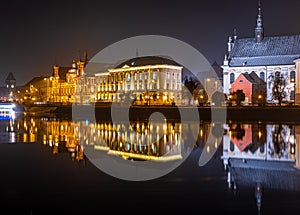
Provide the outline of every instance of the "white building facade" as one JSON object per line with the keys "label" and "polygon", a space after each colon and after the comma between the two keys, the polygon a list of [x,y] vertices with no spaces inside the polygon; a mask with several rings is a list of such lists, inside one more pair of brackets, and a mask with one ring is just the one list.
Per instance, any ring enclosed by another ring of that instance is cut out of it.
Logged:
{"label": "white building facade", "polygon": [[[224,93],[228,95],[231,91],[231,85],[241,73],[250,73],[253,71],[263,80],[267,83],[267,91],[266,102],[271,103],[279,103],[273,96],[273,90],[274,80],[280,78],[284,81],[283,92],[284,90],[283,96],[284,94],[283,102],[293,102],[297,103],[297,92],[295,92],[295,85],[300,86],[299,77],[297,80],[297,70],[295,60],[300,58],[300,35],[264,37],[264,30],[262,22],[261,8],[259,7],[257,22],[255,30],[255,37],[251,38],[238,38],[236,34],[232,37],[229,37],[228,44],[228,49],[222,66],[223,70],[223,85]],[[300,96],[300,87],[298,93]]]}
{"label": "white building facade", "polygon": [[124,62],[107,72],[95,73],[96,93],[96,100],[106,102],[117,102],[134,101],[134,104],[141,105],[159,105],[166,104],[168,105],[173,103],[180,104],[182,99],[182,66],[181,66],[172,60],[156,56],[147,56],[143,57],[137,57]]}

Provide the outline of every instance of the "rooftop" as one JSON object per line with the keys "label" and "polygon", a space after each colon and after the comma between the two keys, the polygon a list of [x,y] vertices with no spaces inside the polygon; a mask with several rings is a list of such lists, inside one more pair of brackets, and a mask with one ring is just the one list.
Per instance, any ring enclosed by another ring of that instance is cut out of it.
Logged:
{"label": "rooftop", "polygon": [[293,61],[300,57],[300,35],[293,35],[291,36],[282,36],[266,37],[260,42],[256,42],[256,38],[245,38],[237,39],[234,44],[233,48],[229,55],[229,66],[242,66],[279,65],[283,65],[294,64]]}
{"label": "rooftop", "polygon": [[125,66],[126,65],[132,67],[144,66],[151,65],[165,65],[182,66],[170,58],[166,57],[158,56],[145,56],[141,57],[138,57],[127,60],[123,62],[114,68],[121,68]]}

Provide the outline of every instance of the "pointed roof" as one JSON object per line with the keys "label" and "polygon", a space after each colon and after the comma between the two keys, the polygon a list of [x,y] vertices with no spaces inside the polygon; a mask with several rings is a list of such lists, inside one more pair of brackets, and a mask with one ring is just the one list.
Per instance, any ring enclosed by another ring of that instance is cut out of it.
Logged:
{"label": "pointed roof", "polygon": [[7,81],[10,80],[16,80],[13,74],[11,73],[13,72],[10,72],[7,77],[6,79]]}

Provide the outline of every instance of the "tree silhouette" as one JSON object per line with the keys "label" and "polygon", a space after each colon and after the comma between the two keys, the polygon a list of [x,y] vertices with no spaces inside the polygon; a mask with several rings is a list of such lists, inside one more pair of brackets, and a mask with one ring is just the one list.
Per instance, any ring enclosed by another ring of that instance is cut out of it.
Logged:
{"label": "tree silhouette", "polygon": [[276,72],[274,76],[274,74],[271,74],[269,77],[269,81],[270,79],[269,85],[272,84],[273,84],[272,89],[272,98],[275,100],[277,100],[279,105],[281,106],[283,100],[286,96],[286,94],[284,90],[287,84],[286,80],[281,73],[280,75],[279,72]]}
{"label": "tree silhouette", "polygon": [[237,90],[236,93],[236,99],[237,105],[241,105],[242,102],[245,101],[245,95],[243,91],[244,90]]}
{"label": "tree silhouette", "polygon": [[217,91],[212,94],[212,98],[211,99],[213,103],[217,106],[221,106],[224,101],[225,103],[225,97],[224,93],[220,92],[221,91]]}

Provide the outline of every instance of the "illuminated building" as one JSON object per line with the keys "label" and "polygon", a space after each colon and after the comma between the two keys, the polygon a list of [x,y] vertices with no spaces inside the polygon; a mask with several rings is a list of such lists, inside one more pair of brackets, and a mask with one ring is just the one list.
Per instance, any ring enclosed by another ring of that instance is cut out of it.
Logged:
{"label": "illuminated building", "polygon": [[17,100],[16,93],[16,80],[12,73],[10,72],[7,77],[5,81],[5,87],[0,87],[0,101],[7,101],[11,102],[12,101]]}
{"label": "illuminated building", "polygon": [[259,8],[257,22],[255,29],[255,37],[251,38],[238,38],[236,32],[234,33],[234,37],[229,36],[228,45],[228,49],[223,64],[223,92],[228,95],[232,88],[232,84],[241,73],[247,74],[254,72],[264,81],[267,83],[266,88],[266,102],[271,103],[278,103],[278,99],[274,99],[273,88],[275,81],[279,79],[284,80],[284,87],[283,85],[284,96],[283,101],[291,103],[295,101],[295,85],[299,87],[296,93],[296,103],[300,103],[300,79],[299,81],[300,72],[299,63],[295,64],[295,60],[300,58],[300,35],[284,36],[278,36],[264,37],[264,29],[260,5]]}
{"label": "illuminated building", "polygon": [[266,82],[259,78],[255,72],[251,72],[250,74],[242,73],[238,76],[236,80],[231,84],[232,88],[231,92],[237,92],[237,90],[242,90],[245,95],[245,103],[250,103],[255,104],[253,103],[258,103],[260,98],[265,98],[266,96]]}
{"label": "illuminated building", "polygon": [[75,87],[85,74],[84,72],[84,68],[88,62],[87,55],[85,51],[84,60],[78,60],[77,62],[73,61],[71,67],[60,67],[56,65],[54,65],[53,70],[53,76],[48,78],[50,78],[51,88],[50,98],[49,100],[53,102],[61,102],[65,103],[70,102],[74,102],[75,100]]}
{"label": "illuminated building", "polygon": [[127,101],[133,99],[135,104],[140,105],[148,105],[171,104],[174,102],[177,104],[181,104],[182,78],[182,67],[171,59],[155,56],[147,56],[145,57],[138,57],[125,61],[107,72],[99,73],[95,73],[96,83],[96,98],[98,101],[109,102],[113,101],[118,102]]}

